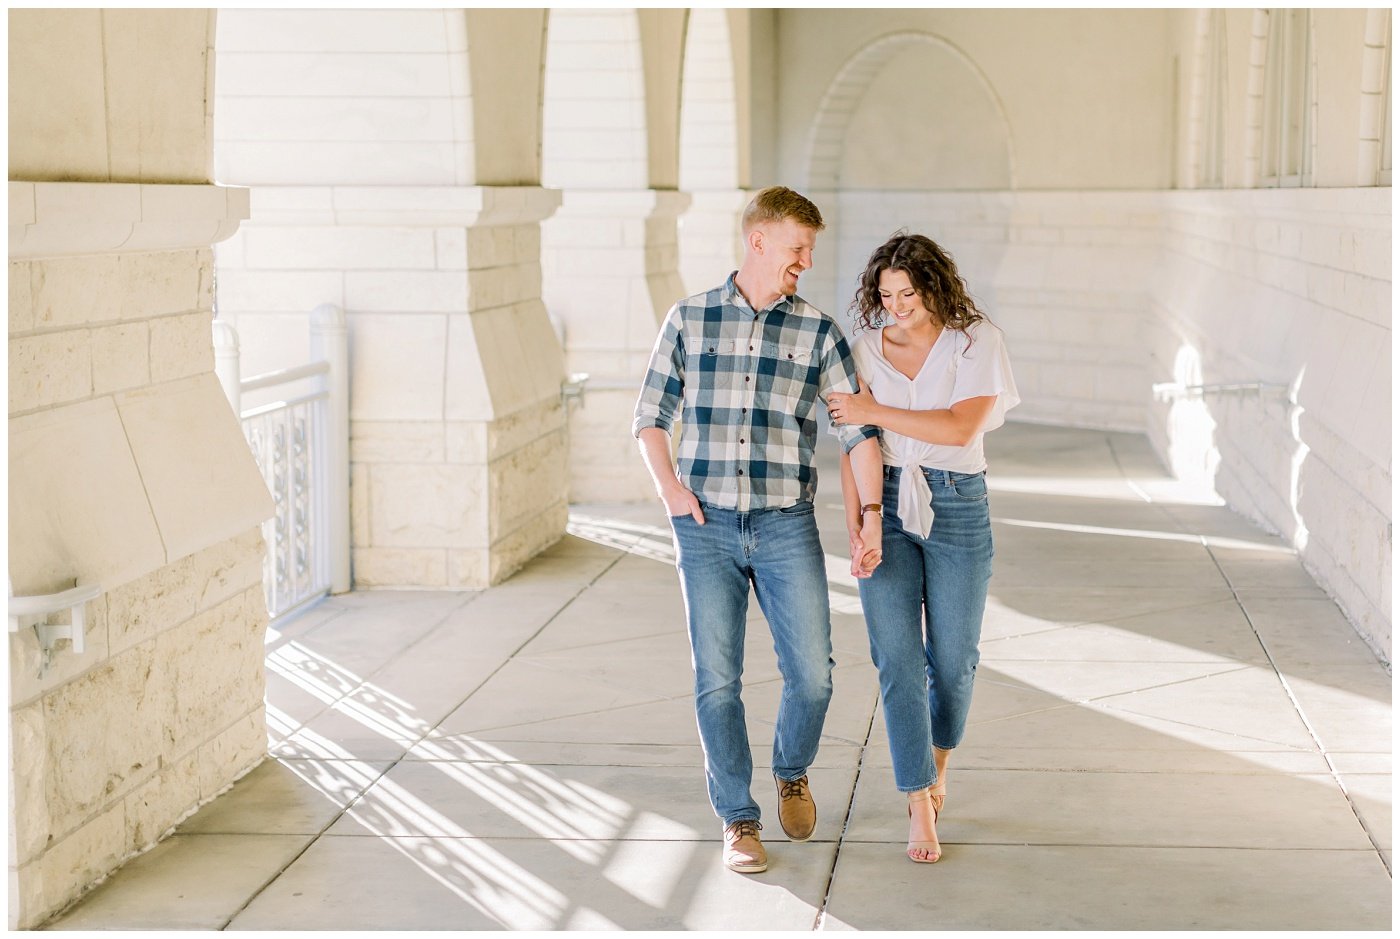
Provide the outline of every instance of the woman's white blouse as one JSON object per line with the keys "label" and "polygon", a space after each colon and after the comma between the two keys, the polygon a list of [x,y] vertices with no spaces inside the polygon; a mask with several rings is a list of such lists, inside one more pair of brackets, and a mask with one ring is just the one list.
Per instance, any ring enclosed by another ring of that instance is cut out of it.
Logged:
{"label": "woman's white blouse", "polygon": [[923,474],[915,468],[922,466],[958,473],[977,473],[986,469],[982,436],[1004,423],[1006,411],[1021,402],[1000,329],[983,320],[973,325],[967,333],[945,328],[929,352],[923,366],[913,379],[906,378],[884,356],[881,329],[867,330],[854,341],[852,350],[859,374],[879,403],[902,409],[923,410],[947,409],[961,400],[997,394],[997,400],[979,431],[962,447],[931,444],[882,428],[880,439],[884,464],[902,467],[898,511],[906,530],[927,539],[933,522],[930,490]]}

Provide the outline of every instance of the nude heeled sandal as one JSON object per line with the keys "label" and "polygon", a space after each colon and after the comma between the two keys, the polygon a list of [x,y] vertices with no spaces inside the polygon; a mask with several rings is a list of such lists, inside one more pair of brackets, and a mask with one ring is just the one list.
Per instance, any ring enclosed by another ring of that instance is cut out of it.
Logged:
{"label": "nude heeled sandal", "polygon": [[[910,860],[916,863],[936,863],[941,857],[941,845],[937,839],[935,831],[935,840],[912,840],[907,843],[906,854]],[[908,816],[912,819],[912,803],[918,799],[927,799],[934,813],[934,820],[936,825],[938,814],[937,808],[933,805],[931,790],[926,789],[906,794],[909,804],[907,807]],[[932,857],[921,858],[915,857],[910,853],[915,850],[921,850],[932,853]]]}

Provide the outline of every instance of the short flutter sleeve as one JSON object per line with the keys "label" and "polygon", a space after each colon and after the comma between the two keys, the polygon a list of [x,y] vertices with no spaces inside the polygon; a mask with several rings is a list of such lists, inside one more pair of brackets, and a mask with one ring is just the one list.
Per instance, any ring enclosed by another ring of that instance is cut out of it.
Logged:
{"label": "short flutter sleeve", "polygon": [[949,406],[970,398],[997,395],[997,400],[980,431],[984,433],[1003,425],[1007,411],[1019,404],[1020,398],[1014,379],[1009,356],[999,328],[984,320],[975,324],[967,332],[958,334],[959,344],[956,354],[954,387]]}

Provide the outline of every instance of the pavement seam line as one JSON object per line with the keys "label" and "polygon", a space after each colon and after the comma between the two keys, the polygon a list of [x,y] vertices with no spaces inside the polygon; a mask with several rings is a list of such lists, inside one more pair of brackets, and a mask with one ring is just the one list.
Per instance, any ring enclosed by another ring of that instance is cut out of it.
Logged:
{"label": "pavement seam line", "polygon": [[839,862],[841,848],[845,841],[853,811],[856,792],[860,782],[864,761],[869,745],[876,714],[880,706],[880,699],[877,692],[871,711],[864,739],[860,746],[851,792],[840,831],[836,839],[831,868],[828,875],[820,906],[812,926],[812,931],[823,931],[836,869]]}
{"label": "pavement seam line", "polygon": [[1375,834],[1361,812],[1325,745],[1314,728],[1288,680],[1278,666],[1268,646],[1236,590],[1234,583],[1224,569],[1211,546],[1206,542],[1206,551],[1235,596],[1235,600],[1261,647],[1275,676],[1328,768],[1329,772],[1388,874],[1393,878],[1393,870],[1385,852],[1381,847]]}

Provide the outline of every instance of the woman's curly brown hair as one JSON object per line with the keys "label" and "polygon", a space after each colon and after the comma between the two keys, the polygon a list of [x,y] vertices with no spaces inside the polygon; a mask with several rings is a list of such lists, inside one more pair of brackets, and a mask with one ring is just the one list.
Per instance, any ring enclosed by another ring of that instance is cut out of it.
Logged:
{"label": "woman's curly brown hair", "polygon": [[951,256],[930,238],[900,230],[870,255],[865,271],[860,275],[856,294],[851,304],[859,329],[873,329],[883,325],[885,313],[880,294],[880,276],[886,270],[903,271],[924,304],[941,326],[965,332],[973,324],[986,319],[970,296]]}

